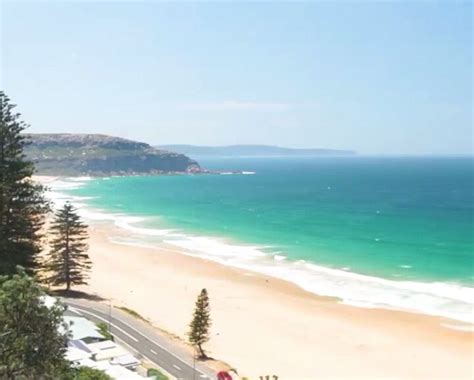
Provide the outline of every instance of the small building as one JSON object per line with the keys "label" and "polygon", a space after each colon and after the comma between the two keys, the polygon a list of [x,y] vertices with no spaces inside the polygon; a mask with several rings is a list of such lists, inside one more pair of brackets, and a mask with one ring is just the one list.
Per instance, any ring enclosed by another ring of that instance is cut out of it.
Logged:
{"label": "small building", "polygon": [[87,318],[68,316],[64,316],[63,318],[65,322],[69,325],[72,335],[71,339],[74,341],[80,340],[87,344],[92,343],[104,341],[105,337],[100,333],[96,325],[92,322],[86,319]]}
{"label": "small building", "polygon": [[[144,380],[144,378],[133,371],[140,365],[140,361],[124,348],[112,341],[106,339],[100,332],[97,326],[89,320],[83,317],[64,315],[63,319],[70,333],[70,337],[65,355],[66,359],[71,362],[76,366],[85,366],[102,370],[115,380]],[[48,296],[43,296],[42,301],[45,306],[50,308],[57,302],[56,298]],[[61,332],[65,332],[64,326],[60,327]]]}
{"label": "small building", "polygon": [[99,342],[87,344],[87,348],[91,351],[92,355],[92,359],[98,362],[101,361],[107,361],[113,364],[117,364],[125,367],[131,369],[135,369],[141,362],[138,360],[125,349],[114,342],[109,340]]}
{"label": "small building", "polygon": [[97,362],[96,368],[103,371],[107,374],[114,379],[119,380],[144,380],[144,378],[136,373],[126,368],[119,365],[114,365],[108,362]]}

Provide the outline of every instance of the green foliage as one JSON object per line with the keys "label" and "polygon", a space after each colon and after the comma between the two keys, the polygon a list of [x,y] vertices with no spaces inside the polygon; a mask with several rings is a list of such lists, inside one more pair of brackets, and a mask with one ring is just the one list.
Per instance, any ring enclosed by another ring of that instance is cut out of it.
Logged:
{"label": "green foliage", "polygon": [[34,164],[25,158],[23,151],[28,143],[22,133],[27,126],[24,122],[19,120],[20,115],[14,112],[15,107],[4,93],[0,91],[0,273],[7,274],[13,274],[17,265],[20,265],[31,271],[35,266],[35,255],[41,250],[40,231],[44,221],[44,217],[50,208],[43,194],[45,190],[42,186],[31,181],[31,177],[34,172]]}
{"label": "green foliage", "polygon": [[202,290],[196,302],[195,310],[193,316],[193,318],[190,324],[189,340],[191,344],[192,344],[199,349],[200,355],[201,357],[205,358],[206,356],[202,346],[205,343],[209,340],[209,329],[211,325],[210,310],[209,299],[208,294],[206,289],[202,289]]}
{"label": "green foliage", "polygon": [[86,241],[88,237],[87,226],[81,220],[77,213],[77,211],[70,203],[66,203],[63,208],[57,211],[50,228],[50,232],[53,237],[49,254],[44,264],[44,268],[48,274],[42,279],[48,283],[56,286],[66,284],[66,290],[70,289],[72,284],[79,285],[86,284],[87,274],[91,267],[91,263],[86,252],[88,248]]}
{"label": "green foliage", "polygon": [[[64,307],[58,303],[48,309],[40,299],[44,294],[41,288],[20,268],[17,275],[9,276],[0,276],[0,379],[50,379],[63,378],[62,374],[67,373],[69,366],[68,362],[64,359],[68,339],[67,332],[67,327],[62,318]],[[62,332],[60,332],[59,326],[63,326]]]}
{"label": "green foliage", "polygon": [[138,319],[140,319],[144,321],[148,321],[146,319],[137,312],[133,310],[126,307],[119,306],[118,309],[119,309],[125,312]]}
{"label": "green foliage", "polygon": [[26,151],[27,156],[35,162],[37,168],[42,174],[71,176],[76,175],[99,175],[172,172],[184,172],[190,168],[198,168],[197,162],[181,154],[158,150],[147,144],[110,136],[101,135],[67,134],[33,134],[28,136],[32,142]]}
{"label": "green foliage", "polygon": [[83,366],[83,367],[76,368],[71,370],[71,374],[69,377],[73,380],[112,380],[113,378],[108,375],[103,371],[94,368],[88,367]]}
{"label": "green foliage", "polygon": [[155,379],[156,380],[169,380],[169,378],[164,374],[157,369],[153,368],[149,368],[147,372],[147,377],[154,377]]}
{"label": "green foliage", "polygon": [[99,331],[106,339],[111,340],[113,341],[114,339],[113,335],[110,333],[108,324],[104,322],[100,322],[96,324],[99,330]]}

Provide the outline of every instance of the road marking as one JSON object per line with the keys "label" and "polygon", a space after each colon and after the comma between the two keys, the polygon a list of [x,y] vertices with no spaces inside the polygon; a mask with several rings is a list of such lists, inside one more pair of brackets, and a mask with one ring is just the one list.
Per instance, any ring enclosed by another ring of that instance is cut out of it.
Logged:
{"label": "road marking", "polygon": [[83,315],[80,311],[75,308],[71,307],[69,310],[76,314],[77,314],[81,316]]}
{"label": "road marking", "polygon": [[158,354],[155,350],[151,349],[150,350],[151,352],[156,355]]}
{"label": "road marking", "polygon": [[[169,354],[177,359],[185,365],[193,369],[193,364],[188,363],[183,359],[179,357],[171,351],[163,346],[152,339],[148,337],[125,321],[121,319],[120,322],[146,339],[151,342],[165,351]],[[91,307],[78,305],[73,303],[69,303],[74,307],[78,308],[85,312],[84,308],[88,308],[92,309]],[[134,338],[129,335],[131,334],[126,333],[121,329],[116,326],[115,327],[126,334],[127,336],[131,337],[134,341],[139,342]],[[98,318],[108,323],[108,321],[93,313],[89,312],[89,314],[93,315]],[[201,375],[209,377],[198,370],[197,372]],[[143,353],[142,355],[146,357]]]}
{"label": "road marking", "polygon": [[127,336],[131,339],[136,342],[138,342],[138,339],[137,339],[119,327],[105,319],[93,313],[88,311],[82,310],[82,312],[93,316],[99,319],[108,324],[109,324],[122,333]]}
{"label": "road marking", "polygon": [[[172,378],[173,376],[165,369],[159,364],[155,361],[146,356],[144,353],[140,353],[136,348],[131,346],[130,343],[125,342],[124,340],[117,336],[116,337],[116,338],[129,348],[136,354],[140,357],[141,357],[151,362],[155,362],[155,364],[159,367],[161,371],[168,375],[168,377]],[[84,309],[80,309],[84,312],[94,316],[99,319],[108,323],[105,319],[91,312],[85,311]],[[157,354],[156,350],[150,349],[151,352]],[[113,326],[119,329],[123,332],[123,330],[122,330],[116,326]],[[136,341],[136,339],[132,338],[132,339]],[[126,335],[130,336],[129,334]],[[203,376],[202,373],[201,376]]]}
{"label": "road marking", "polygon": [[188,363],[186,361],[175,354],[167,348],[162,345],[154,340],[148,337],[128,323],[123,320],[120,320],[121,324],[122,323],[135,332],[151,342],[162,349],[170,354],[187,366],[191,367],[193,366],[192,362]]}
{"label": "road marking", "polygon": [[173,364],[173,367],[177,369],[177,370],[181,370],[181,368],[175,364]]}

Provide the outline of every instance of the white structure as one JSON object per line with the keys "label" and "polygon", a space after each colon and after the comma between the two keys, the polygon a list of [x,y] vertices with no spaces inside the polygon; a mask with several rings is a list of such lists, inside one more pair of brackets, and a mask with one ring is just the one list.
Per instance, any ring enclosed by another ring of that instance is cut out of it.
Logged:
{"label": "white structure", "polygon": [[[78,366],[85,366],[102,370],[114,379],[121,380],[143,380],[145,378],[132,371],[140,365],[140,361],[136,359],[133,355],[121,346],[112,341],[106,339],[100,332],[98,328],[94,323],[83,317],[67,316],[63,316],[64,321],[69,327],[71,338],[65,355],[67,360]],[[57,302],[56,298],[48,296],[42,296],[41,299],[45,306],[50,308]],[[64,332],[64,326],[59,328]]]}
{"label": "white structure", "polygon": [[98,369],[103,371],[113,378],[119,380],[143,380],[144,378],[133,371],[140,365],[140,361],[135,358],[129,351],[112,341],[106,340],[100,332],[95,324],[83,317],[78,317],[64,316],[64,321],[69,325],[72,336],[66,354],[66,358],[78,366],[85,366]]}
{"label": "white structure", "polygon": [[103,371],[113,378],[119,380],[144,380],[144,378],[136,373],[125,368],[119,365],[113,365],[107,362],[98,362],[95,368],[99,369]]}
{"label": "white structure", "polygon": [[140,363],[137,359],[121,346],[112,341],[107,341],[97,342],[95,343],[87,344],[87,348],[92,352],[92,358],[96,361],[108,361],[112,364],[118,364],[131,369],[135,369]]}
{"label": "white structure", "polygon": [[81,340],[86,343],[91,343],[103,341],[105,340],[104,336],[100,333],[96,325],[90,321],[84,318],[80,317],[64,316],[63,318],[65,322],[69,325],[70,330],[72,333],[72,341]]}
{"label": "white structure", "polygon": [[[78,366],[85,366],[101,370],[103,371],[116,380],[143,380],[143,377],[127,368],[120,362],[116,363],[107,360],[97,361],[91,359],[92,353],[85,350],[81,349],[76,346],[69,346],[66,354],[66,358]],[[136,364],[137,360],[133,356],[129,355],[129,357],[119,357],[124,363],[132,362]]]}
{"label": "white structure", "polygon": [[67,349],[66,355],[66,359],[74,363],[81,363],[87,359],[91,359],[91,353],[78,348],[72,345],[69,345]]}

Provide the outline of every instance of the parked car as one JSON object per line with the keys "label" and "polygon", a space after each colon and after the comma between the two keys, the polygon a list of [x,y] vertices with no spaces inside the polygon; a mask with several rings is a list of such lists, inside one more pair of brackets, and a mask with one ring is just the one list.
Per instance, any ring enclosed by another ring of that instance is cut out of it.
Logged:
{"label": "parked car", "polygon": [[232,380],[232,378],[230,374],[226,371],[220,371],[217,375],[217,379],[220,380]]}

